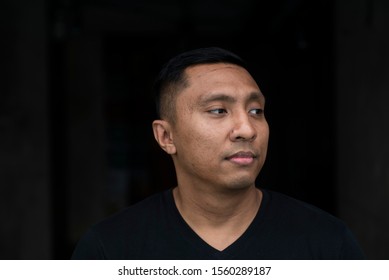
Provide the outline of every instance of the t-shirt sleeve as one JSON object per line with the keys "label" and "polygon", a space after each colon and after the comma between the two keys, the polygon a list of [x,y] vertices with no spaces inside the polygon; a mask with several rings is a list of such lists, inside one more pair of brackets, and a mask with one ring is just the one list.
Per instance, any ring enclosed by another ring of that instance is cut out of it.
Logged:
{"label": "t-shirt sleeve", "polygon": [[107,259],[104,252],[104,248],[101,240],[97,232],[91,229],[84,234],[78,242],[75,248],[71,257],[72,260],[92,260]]}

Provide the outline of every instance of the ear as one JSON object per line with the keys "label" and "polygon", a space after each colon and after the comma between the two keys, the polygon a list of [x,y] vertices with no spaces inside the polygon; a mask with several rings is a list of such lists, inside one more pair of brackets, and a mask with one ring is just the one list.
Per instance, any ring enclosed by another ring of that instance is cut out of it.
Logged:
{"label": "ear", "polygon": [[169,154],[172,155],[176,153],[176,148],[173,141],[173,135],[170,123],[166,121],[162,120],[154,120],[152,124],[154,136],[156,140],[162,149]]}

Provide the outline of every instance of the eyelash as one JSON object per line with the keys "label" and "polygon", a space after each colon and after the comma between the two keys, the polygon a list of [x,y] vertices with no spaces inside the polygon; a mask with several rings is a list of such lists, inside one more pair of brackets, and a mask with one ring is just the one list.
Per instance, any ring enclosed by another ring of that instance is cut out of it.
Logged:
{"label": "eyelash", "polygon": [[251,111],[255,110],[256,111],[255,115],[262,115],[264,111],[263,109],[259,108],[250,110]]}
{"label": "eyelash", "polygon": [[218,109],[213,109],[207,112],[214,114],[218,114],[218,115],[223,113],[227,113],[227,110],[220,108],[216,108]]}
{"label": "eyelash", "polygon": [[[209,113],[218,115],[222,114],[226,114],[227,112],[227,110],[226,109],[218,108],[217,109],[213,109],[207,112],[209,112]],[[257,109],[253,109],[249,110],[249,112],[254,111],[256,111],[255,115],[259,115],[263,114],[264,110],[259,108],[255,108]]]}

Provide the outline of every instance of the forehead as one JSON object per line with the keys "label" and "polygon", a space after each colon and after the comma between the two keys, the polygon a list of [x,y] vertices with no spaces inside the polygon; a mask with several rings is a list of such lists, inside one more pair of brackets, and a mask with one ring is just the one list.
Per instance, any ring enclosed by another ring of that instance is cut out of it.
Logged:
{"label": "forehead", "polygon": [[252,99],[256,95],[260,100],[264,99],[262,94],[256,82],[246,69],[237,65],[224,63],[218,63],[214,64],[210,64],[198,65],[190,67],[186,70],[186,74],[188,83],[188,87],[183,91],[187,92],[181,96],[190,99],[205,100],[211,95],[224,95],[236,98],[243,98],[248,97]]}

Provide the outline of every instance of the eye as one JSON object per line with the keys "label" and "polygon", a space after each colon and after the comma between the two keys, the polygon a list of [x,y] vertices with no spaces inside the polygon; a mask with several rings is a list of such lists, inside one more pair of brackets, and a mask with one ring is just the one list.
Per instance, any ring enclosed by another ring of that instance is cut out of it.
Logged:
{"label": "eye", "polygon": [[220,108],[216,108],[218,109],[213,109],[208,111],[209,113],[219,115],[228,113],[227,112],[227,110]]}
{"label": "eye", "polygon": [[257,108],[256,109],[252,109],[248,112],[251,114],[258,115],[262,115],[264,111],[263,109]]}

